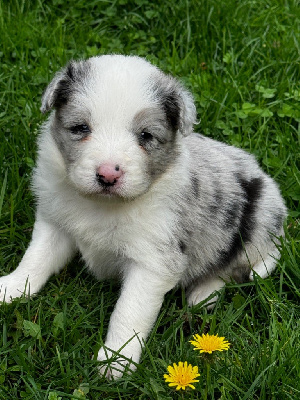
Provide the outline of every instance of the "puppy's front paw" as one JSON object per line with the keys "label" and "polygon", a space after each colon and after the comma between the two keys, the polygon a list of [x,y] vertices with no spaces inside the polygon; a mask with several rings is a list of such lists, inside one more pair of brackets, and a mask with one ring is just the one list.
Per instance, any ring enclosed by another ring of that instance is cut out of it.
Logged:
{"label": "puppy's front paw", "polygon": [[13,276],[9,275],[0,278],[0,302],[2,302],[11,303],[12,299],[21,297],[24,293],[28,291],[28,284],[27,286],[25,281],[21,286],[18,281]]}
{"label": "puppy's front paw", "polygon": [[141,352],[141,347],[139,343],[135,343],[135,345],[128,343],[125,347],[114,351],[113,346],[106,345],[99,350],[97,360],[104,363],[99,367],[99,374],[109,379],[117,379],[123,376],[125,370],[130,373],[136,370],[136,365],[139,361],[140,356]]}

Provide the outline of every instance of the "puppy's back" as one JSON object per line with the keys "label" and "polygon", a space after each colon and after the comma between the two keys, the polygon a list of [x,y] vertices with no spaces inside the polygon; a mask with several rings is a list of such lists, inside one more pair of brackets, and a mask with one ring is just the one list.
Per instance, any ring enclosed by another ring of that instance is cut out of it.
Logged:
{"label": "puppy's back", "polygon": [[262,171],[254,157],[243,150],[227,145],[197,134],[192,135],[183,139],[190,152],[189,172],[190,176],[190,189],[185,195],[187,205],[183,223],[186,243],[186,251],[190,259],[191,269],[195,275],[210,276],[228,271],[229,276],[235,268],[246,269],[249,276],[250,268],[260,260],[265,258],[273,247],[277,237],[283,234],[283,221],[286,215],[286,209],[276,183]]}

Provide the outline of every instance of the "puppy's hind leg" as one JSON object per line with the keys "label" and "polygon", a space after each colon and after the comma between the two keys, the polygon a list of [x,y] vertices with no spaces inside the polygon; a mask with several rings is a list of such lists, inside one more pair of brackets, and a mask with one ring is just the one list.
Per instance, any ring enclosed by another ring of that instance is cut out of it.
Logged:
{"label": "puppy's hind leg", "polygon": [[255,273],[264,279],[270,275],[273,271],[275,268],[279,258],[280,258],[280,254],[279,250],[275,249],[274,251],[262,260],[253,266],[252,270],[251,270],[249,278],[250,278],[253,282]]}
{"label": "puppy's hind leg", "polygon": [[37,293],[42,287],[53,273],[58,272],[72,256],[75,250],[75,246],[66,234],[57,227],[39,218],[37,218],[34,228],[31,242],[24,256],[16,270],[10,274],[0,278],[0,301],[10,302],[12,298],[20,297],[24,292],[32,294]]}
{"label": "puppy's hind leg", "polygon": [[[215,277],[208,280],[202,282],[198,282],[190,287],[187,292],[188,304],[191,306],[196,305],[208,298],[212,294],[219,291],[225,285],[224,281],[217,277]],[[218,298],[218,293],[214,297],[206,301],[204,304],[208,309],[212,309],[215,305]]]}

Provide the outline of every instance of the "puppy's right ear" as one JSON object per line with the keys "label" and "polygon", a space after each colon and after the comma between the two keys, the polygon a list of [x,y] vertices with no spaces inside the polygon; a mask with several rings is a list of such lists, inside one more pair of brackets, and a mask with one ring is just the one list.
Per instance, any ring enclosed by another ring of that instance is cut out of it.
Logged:
{"label": "puppy's right ear", "polygon": [[56,74],[53,79],[47,87],[42,96],[41,106],[40,110],[43,114],[47,112],[54,107],[62,90],[63,86],[67,84],[67,67],[56,73]]}
{"label": "puppy's right ear", "polygon": [[86,61],[70,61],[68,65],[64,68],[58,72],[56,74],[51,82],[46,89],[42,97],[42,104],[40,109],[43,114],[47,112],[54,107],[54,108],[58,108],[62,105],[67,103],[71,95],[74,91],[78,90],[79,84],[82,84],[86,78],[90,70],[90,64],[88,60]]}

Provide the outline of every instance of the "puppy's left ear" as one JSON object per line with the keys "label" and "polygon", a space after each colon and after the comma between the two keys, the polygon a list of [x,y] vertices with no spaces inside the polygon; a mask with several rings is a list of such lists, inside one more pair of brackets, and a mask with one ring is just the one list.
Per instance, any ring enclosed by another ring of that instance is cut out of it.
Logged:
{"label": "puppy's left ear", "polygon": [[156,95],[164,109],[167,119],[169,125],[173,131],[179,131],[183,136],[187,136],[193,132],[193,126],[196,122],[196,109],[192,95],[174,78],[163,74],[159,79],[157,89]]}
{"label": "puppy's left ear", "polygon": [[180,85],[179,87],[180,107],[180,111],[179,130],[183,136],[187,136],[193,132],[193,125],[197,123],[197,114],[195,105],[194,100],[190,92],[189,92],[184,88]]}

